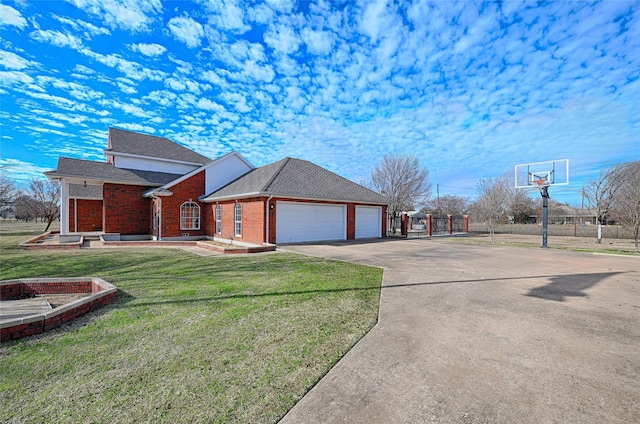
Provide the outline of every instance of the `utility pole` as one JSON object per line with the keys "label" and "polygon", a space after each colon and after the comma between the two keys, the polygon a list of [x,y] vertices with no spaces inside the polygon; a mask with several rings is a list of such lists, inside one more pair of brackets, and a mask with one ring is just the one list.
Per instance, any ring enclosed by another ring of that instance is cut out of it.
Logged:
{"label": "utility pole", "polygon": [[437,198],[436,208],[438,211],[438,213],[440,213],[439,204],[439,184],[436,184],[436,188]]}

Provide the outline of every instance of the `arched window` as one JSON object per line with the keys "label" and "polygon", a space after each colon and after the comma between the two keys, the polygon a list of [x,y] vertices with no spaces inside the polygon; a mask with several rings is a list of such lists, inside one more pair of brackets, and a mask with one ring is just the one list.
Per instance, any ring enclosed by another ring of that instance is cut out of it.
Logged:
{"label": "arched window", "polygon": [[242,232],[242,208],[240,203],[236,203],[235,208],[235,235],[237,236],[241,236]]}
{"label": "arched window", "polygon": [[216,225],[215,230],[217,234],[221,234],[222,232],[221,219],[221,205],[217,203],[215,210],[215,219]]}
{"label": "arched window", "polygon": [[180,226],[181,230],[200,230],[200,208],[198,204],[194,202],[190,201],[182,204],[180,210]]}

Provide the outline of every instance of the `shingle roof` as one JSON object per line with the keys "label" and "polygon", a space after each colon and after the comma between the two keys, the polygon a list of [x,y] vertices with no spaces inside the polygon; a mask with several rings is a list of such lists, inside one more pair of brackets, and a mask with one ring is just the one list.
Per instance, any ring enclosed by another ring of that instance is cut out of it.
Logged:
{"label": "shingle roof", "polygon": [[137,185],[154,186],[161,186],[180,177],[182,175],[150,171],[135,170],[118,168],[109,163],[83,160],[63,157],[59,157],[57,170],[45,172],[48,177],[73,177],[80,178]]}
{"label": "shingle roof", "polygon": [[203,200],[213,201],[217,199],[239,197],[249,195],[269,195],[297,198],[344,201],[379,204],[386,204],[387,200],[377,193],[308,161],[291,158],[285,158],[277,162],[257,168],[251,171],[227,185],[205,197]]}
{"label": "shingle roof", "polygon": [[160,158],[200,164],[205,164],[211,162],[211,159],[197,153],[167,138],[138,133],[115,128],[109,128],[109,137],[111,148],[106,150],[108,152],[129,154],[143,156]]}

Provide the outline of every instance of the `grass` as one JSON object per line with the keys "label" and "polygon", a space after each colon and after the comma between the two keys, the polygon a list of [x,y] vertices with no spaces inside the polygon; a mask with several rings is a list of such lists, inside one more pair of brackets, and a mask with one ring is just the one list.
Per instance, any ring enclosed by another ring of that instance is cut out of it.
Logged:
{"label": "grass", "polygon": [[14,246],[29,237],[28,229],[1,224],[0,239],[2,250],[0,278],[98,276],[120,287],[116,302],[51,332],[0,345],[0,422],[57,422],[61,423],[162,422],[181,423],[276,422],[376,323],[382,274],[380,269],[310,257],[279,253],[240,257],[204,258],[175,249],[120,249],[65,252],[24,252]]}

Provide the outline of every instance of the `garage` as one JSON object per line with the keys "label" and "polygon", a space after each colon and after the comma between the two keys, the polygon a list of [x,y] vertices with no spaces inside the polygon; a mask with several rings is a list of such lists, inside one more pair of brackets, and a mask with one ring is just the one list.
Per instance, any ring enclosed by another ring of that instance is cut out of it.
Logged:
{"label": "garage", "polygon": [[286,243],[331,240],[345,240],[347,235],[346,228],[346,206],[342,205],[290,202],[278,202],[276,204],[276,243]]}
{"label": "garage", "polygon": [[370,238],[381,237],[382,227],[382,207],[356,206],[355,239],[366,238]]}

